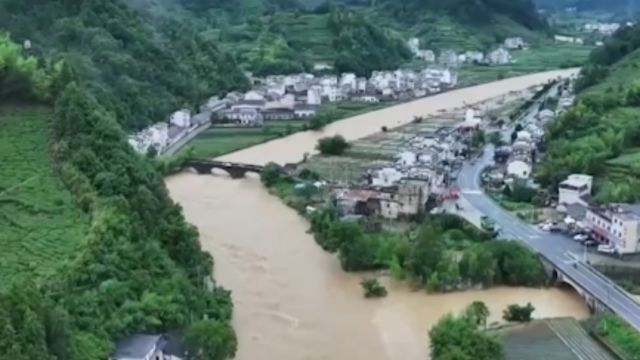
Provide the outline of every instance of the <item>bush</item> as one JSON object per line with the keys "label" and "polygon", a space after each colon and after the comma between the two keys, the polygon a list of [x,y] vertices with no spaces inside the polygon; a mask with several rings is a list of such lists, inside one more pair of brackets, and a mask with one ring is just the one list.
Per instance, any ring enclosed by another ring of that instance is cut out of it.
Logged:
{"label": "bush", "polygon": [[340,135],[336,135],[332,137],[326,137],[319,140],[317,147],[321,154],[326,155],[340,155],[344,153],[351,145]]}
{"label": "bush", "polygon": [[522,306],[515,304],[510,305],[504,310],[503,315],[503,319],[510,322],[530,322],[532,319],[532,314],[536,309],[528,302],[526,306]]}
{"label": "bush", "polygon": [[278,183],[281,179],[282,173],[282,168],[278,164],[272,163],[268,163],[263,169],[260,175],[261,180],[263,184],[267,187],[271,187]]}
{"label": "bush", "polygon": [[378,279],[373,278],[371,279],[366,279],[361,282],[361,286],[362,286],[365,292],[365,298],[373,298],[384,297],[387,295],[387,291],[385,287],[379,283]]}

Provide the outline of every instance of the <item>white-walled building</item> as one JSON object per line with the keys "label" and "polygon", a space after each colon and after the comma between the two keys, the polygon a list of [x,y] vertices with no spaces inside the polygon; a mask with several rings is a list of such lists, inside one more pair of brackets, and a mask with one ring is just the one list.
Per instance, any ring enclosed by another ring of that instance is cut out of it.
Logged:
{"label": "white-walled building", "polygon": [[307,90],[307,102],[306,100],[307,105],[322,105],[321,89],[320,87],[314,86],[314,87]]}
{"label": "white-walled building", "polygon": [[524,161],[520,160],[510,160],[507,165],[507,175],[512,177],[516,177],[522,179],[527,179],[530,177],[532,168],[531,169],[531,165]]}
{"label": "white-walled building", "polygon": [[495,65],[503,65],[508,64],[512,62],[512,59],[510,54],[506,49],[502,48],[498,48],[487,55],[487,59],[490,64]]}
{"label": "white-walled building", "polygon": [[588,209],[585,217],[587,226],[591,231],[593,237],[605,244],[617,254],[622,255],[640,252],[640,206],[628,204],[614,204],[605,208],[598,208],[592,207]]}
{"label": "white-walled building", "polygon": [[183,109],[175,112],[171,115],[169,120],[170,124],[180,127],[187,128],[191,126],[191,111],[187,109]]}
{"label": "white-walled building", "polygon": [[504,40],[504,46],[508,49],[522,49],[526,47],[527,45],[525,41],[520,37],[511,37]]}
{"label": "white-walled building", "polygon": [[582,45],[584,44],[584,40],[581,38],[569,36],[561,35],[554,35],[554,40],[558,42],[571,43],[575,44]]}
{"label": "white-walled building", "polygon": [[589,175],[579,174],[572,174],[558,186],[559,200],[559,204],[579,204],[586,206],[590,205],[582,198],[586,195],[590,195],[593,181],[593,177]]}

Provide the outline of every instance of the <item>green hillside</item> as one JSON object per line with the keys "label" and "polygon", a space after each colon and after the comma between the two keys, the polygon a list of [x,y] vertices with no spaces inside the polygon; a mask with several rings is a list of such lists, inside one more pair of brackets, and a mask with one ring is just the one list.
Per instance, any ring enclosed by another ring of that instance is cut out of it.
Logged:
{"label": "green hillside", "polygon": [[596,177],[595,192],[596,200],[603,202],[624,201],[631,202],[640,200],[640,194],[636,191],[640,183],[640,168],[637,164],[637,149],[640,145],[640,85],[637,80],[640,76],[640,26],[619,33],[604,46],[594,50],[576,85],[579,91],[577,104],[548,128],[549,139],[548,150],[539,173],[540,180],[553,189],[570,173],[589,173]]}
{"label": "green hillside", "polygon": [[115,341],[127,334],[177,332],[196,338],[204,333],[207,338],[215,338],[215,347],[205,345],[203,351],[216,353],[222,358],[232,357],[236,350],[236,338],[230,324],[232,306],[229,292],[216,286],[212,276],[213,262],[211,255],[200,250],[197,231],[186,222],[179,207],[169,198],[162,176],[156,171],[154,162],[135,153],[116,120],[115,109],[101,104],[86,87],[91,78],[82,78],[67,61],[53,63],[50,58],[42,59],[26,55],[22,48],[0,35],[0,248],[0,358],[27,360],[88,360],[109,358]]}
{"label": "green hillside", "polygon": [[55,177],[53,164],[49,156],[49,126],[52,115],[51,109],[44,107],[5,106],[0,106],[0,163],[2,167],[0,174],[0,243],[2,250],[0,254],[0,289],[6,289],[11,283],[28,278],[33,275],[43,276],[52,274],[82,246],[90,219],[77,207],[75,202],[60,180]]}

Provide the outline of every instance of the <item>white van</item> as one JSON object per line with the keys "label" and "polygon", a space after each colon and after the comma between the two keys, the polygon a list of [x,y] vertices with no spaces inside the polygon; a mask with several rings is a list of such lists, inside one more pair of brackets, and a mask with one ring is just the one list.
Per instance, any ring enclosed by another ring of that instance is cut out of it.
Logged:
{"label": "white van", "polygon": [[616,252],[616,249],[613,247],[609,245],[599,245],[597,249],[598,252],[609,254],[612,254]]}

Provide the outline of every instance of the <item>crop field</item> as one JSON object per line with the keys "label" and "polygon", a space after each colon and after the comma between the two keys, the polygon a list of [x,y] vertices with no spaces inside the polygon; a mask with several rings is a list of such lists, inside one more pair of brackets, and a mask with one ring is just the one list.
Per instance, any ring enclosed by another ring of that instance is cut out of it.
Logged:
{"label": "crop field", "polygon": [[87,229],[88,219],[84,213],[76,207],[72,198],[58,179],[52,173],[48,152],[49,143],[47,138],[49,109],[43,108],[23,108],[0,106],[0,249],[0,289],[8,284],[9,280],[17,280],[32,273],[36,275],[45,275],[53,271],[79,247]]}

